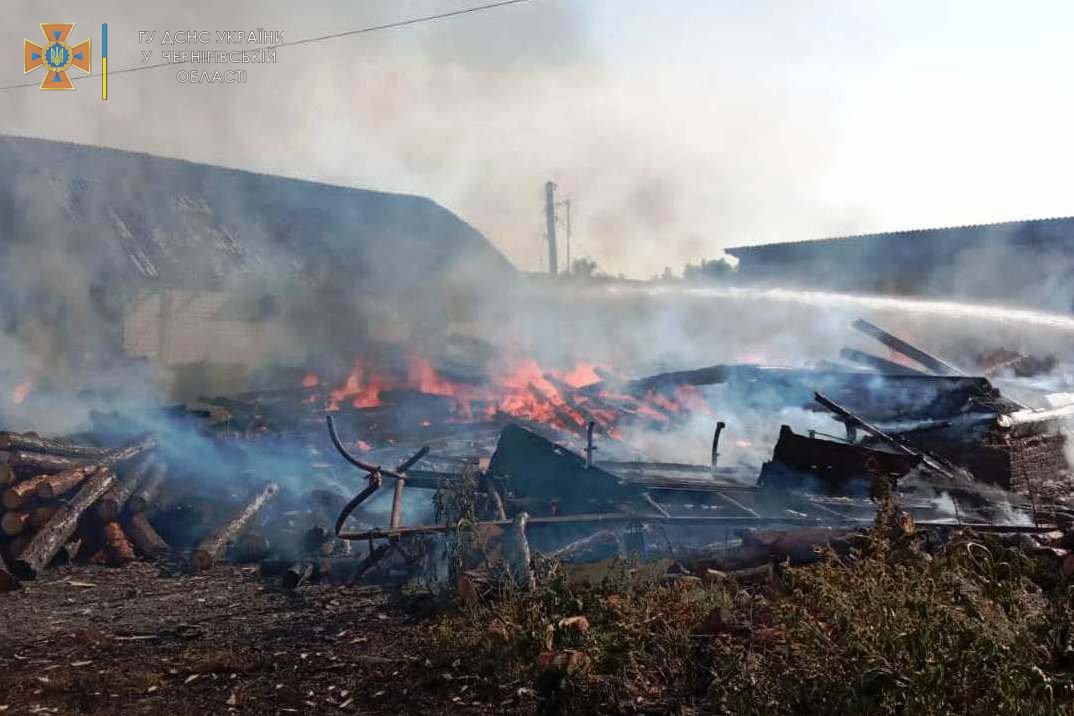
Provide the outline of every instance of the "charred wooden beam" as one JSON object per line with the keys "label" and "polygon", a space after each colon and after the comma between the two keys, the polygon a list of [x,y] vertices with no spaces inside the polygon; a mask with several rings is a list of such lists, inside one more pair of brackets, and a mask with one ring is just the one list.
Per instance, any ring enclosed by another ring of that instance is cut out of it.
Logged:
{"label": "charred wooden beam", "polygon": [[819,393],[815,393],[814,398],[822,406],[846,421],[848,425],[852,424],[867,432],[902,454],[920,457],[923,463],[935,472],[950,479],[956,479],[954,472],[931,456],[927,454],[909,447],[863,419]]}
{"label": "charred wooden beam", "polygon": [[872,368],[884,374],[901,375],[926,375],[926,373],[904,365],[856,349],[844,348],[840,351],[840,356],[849,361]]}
{"label": "charred wooden beam", "polygon": [[17,576],[21,578],[32,579],[45,567],[75,532],[80,518],[84,512],[112,487],[116,476],[109,470],[98,470],[83,484],[75,495],[65,504],[58,508],[52,518],[36,534],[12,565]]}
{"label": "charred wooden beam", "polygon": [[157,532],[151,524],[145,514],[139,513],[130,516],[127,520],[125,531],[138,553],[149,559],[153,559],[167,553],[170,549],[169,545]]}
{"label": "charred wooden beam", "polygon": [[894,453],[875,450],[859,445],[797,435],[786,425],[782,425],[771,459],[764,464],[757,483],[760,488],[779,490],[776,501],[783,501],[782,490],[808,488],[812,492],[823,492],[829,494],[868,494],[874,475],[902,477],[922,462],[921,456],[905,453]]}
{"label": "charred wooden beam", "polygon": [[[619,389],[632,394],[648,391],[687,385],[697,386],[724,383],[731,377],[732,367],[724,365],[715,365],[703,368],[691,370],[667,372],[621,383]],[[595,383],[580,389],[587,393],[603,391],[607,386],[603,383]]]}
{"label": "charred wooden beam", "polygon": [[238,535],[261,509],[275,498],[279,491],[279,486],[275,483],[269,483],[260,490],[218,531],[200,544],[193,554],[191,560],[191,566],[196,572],[210,569],[223,554],[228,544],[234,541]]}
{"label": "charred wooden beam", "polygon": [[899,338],[864,319],[857,319],[852,326],[857,330],[877,340],[892,350],[913,360],[932,372],[939,375],[961,375],[961,371],[949,364]]}

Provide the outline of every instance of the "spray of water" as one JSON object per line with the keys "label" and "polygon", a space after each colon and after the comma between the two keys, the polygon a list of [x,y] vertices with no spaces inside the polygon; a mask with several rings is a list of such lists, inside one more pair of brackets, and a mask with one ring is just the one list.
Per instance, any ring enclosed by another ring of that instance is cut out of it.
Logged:
{"label": "spray of water", "polygon": [[993,305],[840,293],[792,289],[734,286],[690,287],[648,286],[644,287],[612,287],[611,291],[619,292],[639,290],[654,296],[674,294],[744,301],[762,301],[834,308],[855,308],[864,310],[897,311],[924,317],[941,317],[949,319],[973,319],[1045,328],[1074,333],[1074,316]]}

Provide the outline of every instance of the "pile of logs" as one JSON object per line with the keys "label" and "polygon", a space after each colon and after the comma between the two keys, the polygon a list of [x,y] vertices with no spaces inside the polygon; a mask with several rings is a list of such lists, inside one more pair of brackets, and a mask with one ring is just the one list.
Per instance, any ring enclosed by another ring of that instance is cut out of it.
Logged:
{"label": "pile of logs", "polygon": [[0,523],[4,541],[0,553],[0,591],[17,587],[17,579],[33,579],[51,563],[82,557],[106,564],[122,565],[134,559],[136,551],[150,559],[169,549],[145,516],[157,499],[167,468],[155,455],[156,441],[148,437],[118,448],[111,449],[40,437],[34,433],[0,433],[0,499],[4,508]]}

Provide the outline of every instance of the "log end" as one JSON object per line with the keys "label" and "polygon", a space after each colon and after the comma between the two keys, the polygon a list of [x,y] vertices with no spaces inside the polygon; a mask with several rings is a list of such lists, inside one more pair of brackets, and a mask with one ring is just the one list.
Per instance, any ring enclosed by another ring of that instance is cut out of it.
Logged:
{"label": "log end", "polygon": [[3,490],[2,497],[2,502],[5,509],[10,510],[16,510],[21,506],[23,499],[20,493],[12,489]]}
{"label": "log end", "polygon": [[18,579],[26,581],[35,579],[37,575],[37,571],[31,563],[22,559],[15,559],[10,564],[12,575]]}
{"label": "log end", "polygon": [[6,487],[12,485],[16,480],[16,476],[13,468],[8,463],[0,463],[0,487]]}
{"label": "log end", "polygon": [[4,514],[0,521],[0,529],[5,534],[9,536],[15,536],[21,533],[24,529],[29,518],[29,513],[13,511]]}
{"label": "log end", "polygon": [[114,499],[102,498],[97,504],[97,512],[102,522],[107,523],[115,522],[118,519],[120,511],[118,501]]}
{"label": "log end", "polygon": [[18,579],[8,571],[0,568],[0,593],[11,592],[22,588],[22,586]]}
{"label": "log end", "polygon": [[190,562],[191,569],[194,571],[206,571],[214,566],[215,560],[213,556],[208,550],[198,549],[193,552]]}

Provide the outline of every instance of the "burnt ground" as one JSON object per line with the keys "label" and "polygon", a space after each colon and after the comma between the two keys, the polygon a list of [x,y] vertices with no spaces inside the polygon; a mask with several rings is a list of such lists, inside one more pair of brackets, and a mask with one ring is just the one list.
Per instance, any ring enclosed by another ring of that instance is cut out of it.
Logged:
{"label": "burnt ground", "polygon": [[57,569],[18,592],[0,596],[0,714],[83,713],[108,714],[303,713],[494,713],[533,712],[534,702],[521,684],[499,684],[466,672],[463,661],[432,652],[429,637],[432,623],[413,598],[404,600],[383,589],[369,586],[307,585],[290,594],[259,578],[256,568],[223,566],[201,575],[170,573],[152,565],[137,563],[121,569],[87,566]]}

